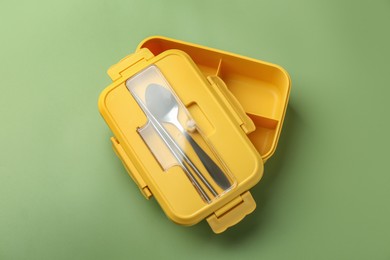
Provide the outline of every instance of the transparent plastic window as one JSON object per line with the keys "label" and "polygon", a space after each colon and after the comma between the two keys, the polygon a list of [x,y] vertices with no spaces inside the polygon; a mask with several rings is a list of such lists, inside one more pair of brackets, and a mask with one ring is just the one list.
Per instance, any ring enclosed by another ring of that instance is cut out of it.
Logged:
{"label": "transparent plastic window", "polygon": [[145,114],[148,120],[144,126],[140,126],[137,130],[140,135],[164,171],[172,167],[181,167],[184,173],[202,198],[206,203],[210,203],[230,190],[235,186],[235,181],[232,175],[211,144],[206,140],[205,136],[191,117],[188,110],[182,103],[159,69],[155,66],[151,65],[126,81],[126,86]]}

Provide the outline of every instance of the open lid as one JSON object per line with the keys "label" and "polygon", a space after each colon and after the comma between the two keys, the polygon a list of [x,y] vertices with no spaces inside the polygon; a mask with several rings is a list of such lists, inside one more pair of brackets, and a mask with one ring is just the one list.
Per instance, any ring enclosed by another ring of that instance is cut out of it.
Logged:
{"label": "open lid", "polygon": [[243,117],[243,128],[245,128],[249,138],[263,159],[265,161],[272,156],[276,148],[282,127],[290,91],[290,77],[284,69],[277,65],[206,47],[194,44],[158,36],[154,36],[146,39],[140,43],[137,49],[148,48],[155,56],[167,50],[176,49],[186,52],[193,60],[204,75],[215,82],[225,83],[229,93],[233,94],[234,98],[230,98],[232,104],[236,98],[243,108],[245,112],[253,122],[255,127],[252,127],[250,122]]}

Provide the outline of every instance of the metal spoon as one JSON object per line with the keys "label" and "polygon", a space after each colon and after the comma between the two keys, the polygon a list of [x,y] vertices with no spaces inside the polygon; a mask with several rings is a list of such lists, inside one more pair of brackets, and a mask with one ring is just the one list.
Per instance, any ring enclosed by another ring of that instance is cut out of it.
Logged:
{"label": "metal spoon", "polygon": [[157,84],[150,84],[146,89],[145,97],[146,105],[149,110],[158,121],[172,124],[182,133],[191,145],[201,161],[213,179],[221,188],[225,190],[231,187],[231,184],[227,177],[219,167],[209,156],[193,139],[183,127],[178,119],[179,105],[173,94],[167,89]]}

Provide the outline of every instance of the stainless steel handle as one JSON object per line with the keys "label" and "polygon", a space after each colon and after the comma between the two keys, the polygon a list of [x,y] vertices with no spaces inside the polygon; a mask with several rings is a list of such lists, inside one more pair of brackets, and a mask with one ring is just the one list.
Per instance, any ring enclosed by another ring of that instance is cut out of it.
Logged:
{"label": "stainless steel handle", "polygon": [[188,133],[187,131],[182,132],[191,145],[201,161],[213,179],[221,188],[225,190],[231,187],[231,184],[224,172],[221,169],[209,156],[197,143]]}

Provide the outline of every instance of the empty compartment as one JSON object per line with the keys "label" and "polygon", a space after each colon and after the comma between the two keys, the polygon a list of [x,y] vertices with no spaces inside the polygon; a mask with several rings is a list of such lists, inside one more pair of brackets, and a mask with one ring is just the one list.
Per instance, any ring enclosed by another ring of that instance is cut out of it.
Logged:
{"label": "empty compartment", "polygon": [[278,120],[283,116],[287,94],[287,92],[281,83],[289,83],[288,79],[281,71],[276,68],[248,60],[238,59],[223,59],[218,70],[218,76],[224,81],[228,88],[241,104],[246,112],[249,114],[257,114]]}
{"label": "empty compartment", "polygon": [[276,147],[275,143],[277,139],[276,138],[277,133],[280,126],[279,121],[269,118],[264,117],[257,115],[252,114],[248,114],[248,115],[254,123],[256,127],[256,130],[248,135],[248,136],[252,143],[263,158],[263,159],[267,159],[271,156],[274,151]]}
{"label": "empty compartment", "polygon": [[288,100],[290,89],[290,80],[286,71],[282,68],[273,64],[241,56],[222,51],[193,44],[161,37],[155,37],[144,40],[137,48],[147,48],[156,55],[164,51],[171,49],[178,49],[187,53],[194,61],[205,76],[216,75],[220,77],[225,83],[228,88],[237,99],[256,126],[256,130],[248,135],[248,136],[264,160],[268,159],[275,151],[281,128]]}

